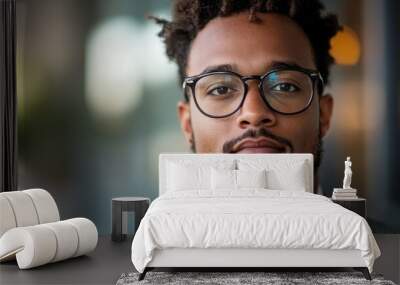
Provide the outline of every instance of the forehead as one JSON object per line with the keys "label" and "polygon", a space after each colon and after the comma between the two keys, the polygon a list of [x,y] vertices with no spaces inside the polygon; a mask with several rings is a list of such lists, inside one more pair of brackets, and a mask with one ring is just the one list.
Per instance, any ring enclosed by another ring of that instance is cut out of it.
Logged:
{"label": "forehead", "polygon": [[303,67],[311,69],[315,69],[311,44],[300,26],[288,17],[282,15],[270,13],[265,14],[259,13],[256,15],[263,21],[260,23],[253,23],[248,20],[249,12],[244,12],[227,17],[219,17],[212,20],[200,31],[192,43],[188,58],[188,62],[186,70],[186,74],[190,76],[198,74],[204,71],[207,67],[212,66],[226,64],[230,64],[237,67],[237,71],[243,75],[260,74],[266,72],[274,62],[283,62],[294,63]]}

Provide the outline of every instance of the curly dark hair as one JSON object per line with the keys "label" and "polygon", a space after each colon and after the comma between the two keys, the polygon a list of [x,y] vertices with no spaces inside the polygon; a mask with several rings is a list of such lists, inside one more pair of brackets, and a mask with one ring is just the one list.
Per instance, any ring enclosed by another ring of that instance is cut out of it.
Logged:
{"label": "curly dark hair", "polygon": [[329,81],[329,69],[334,60],[329,53],[330,47],[330,40],[342,27],[338,24],[338,20],[336,15],[329,13],[323,13],[324,7],[322,3],[318,0],[174,0],[172,21],[153,16],[148,16],[162,26],[162,28],[158,35],[165,41],[167,56],[178,64],[178,70],[181,84],[186,76],[186,71],[187,60],[191,44],[201,29],[204,28],[209,21],[217,17],[225,17],[247,11],[249,12],[249,21],[256,23],[261,21],[256,13],[277,13],[285,15],[289,17],[297,23],[303,30],[307,36],[313,49],[315,63],[324,80],[326,85]]}

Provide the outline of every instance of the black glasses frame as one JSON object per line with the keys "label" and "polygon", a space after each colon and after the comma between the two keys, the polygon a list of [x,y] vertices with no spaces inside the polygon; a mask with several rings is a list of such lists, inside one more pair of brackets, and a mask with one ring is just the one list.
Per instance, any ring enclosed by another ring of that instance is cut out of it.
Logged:
{"label": "black glasses frame", "polygon": [[[244,102],[248,92],[248,85],[246,82],[249,80],[259,80],[258,88],[260,96],[266,105],[272,110],[277,113],[285,115],[293,115],[301,113],[308,109],[314,97],[315,86],[317,82],[318,93],[321,94],[323,93],[324,83],[323,79],[321,75],[317,70],[313,70],[295,66],[288,67],[276,68],[269,71],[263,75],[259,75],[243,76],[235,72],[231,71],[215,71],[198,75],[187,77],[185,77],[182,86],[186,100],[189,100],[186,90],[186,86],[190,88],[196,105],[200,112],[206,116],[213,118],[224,118],[230,116],[238,111],[242,106]],[[312,83],[312,94],[309,101],[306,106],[302,109],[298,111],[289,113],[279,111],[274,108],[269,104],[264,95],[263,84],[264,79],[274,72],[281,71],[285,71],[290,70],[297,71],[301,72],[307,75],[310,79]],[[195,91],[195,87],[197,82],[204,77],[214,74],[229,74],[237,76],[242,81],[244,88],[244,94],[242,100],[236,109],[232,112],[226,115],[221,116],[217,116],[208,114],[202,110],[197,101]]]}

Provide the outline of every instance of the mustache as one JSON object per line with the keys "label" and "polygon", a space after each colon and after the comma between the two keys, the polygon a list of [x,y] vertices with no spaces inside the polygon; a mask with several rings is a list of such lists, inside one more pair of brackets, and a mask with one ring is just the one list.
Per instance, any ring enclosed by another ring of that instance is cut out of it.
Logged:
{"label": "mustache", "polygon": [[293,144],[287,139],[276,135],[264,128],[259,128],[261,129],[250,129],[245,132],[240,136],[231,140],[228,141],[223,144],[223,153],[231,153],[233,149],[234,146],[239,142],[247,138],[252,138],[265,137],[276,141],[281,144],[285,145],[289,147],[291,154],[293,151]]}

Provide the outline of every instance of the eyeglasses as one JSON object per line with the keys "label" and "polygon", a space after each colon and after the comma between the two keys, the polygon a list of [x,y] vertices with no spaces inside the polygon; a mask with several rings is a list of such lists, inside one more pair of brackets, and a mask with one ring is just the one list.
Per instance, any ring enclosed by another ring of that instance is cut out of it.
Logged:
{"label": "eyeglasses", "polygon": [[271,70],[263,75],[241,76],[240,74],[230,71],[216,71],[189,77],[185,77],[182,87],[184,91],[184,95],[188,100],[188,95],[192,95],[197,107],[204,115],[214,118],[222,118],[230,116],[239,110],[242,106],[245,100],[248,89],[247,81],[252,80],[259,80],[258,86],[260,95],[267,106],[275,112],[286,115],[291,115],[300,113],[304,111],[310,106],[314,96],[314,90],[316,86],[320,95],[322,94],[323,86],[323,80],[321,75],[318,71],[307,69],[300,67],[294,66],[275,69]]}

